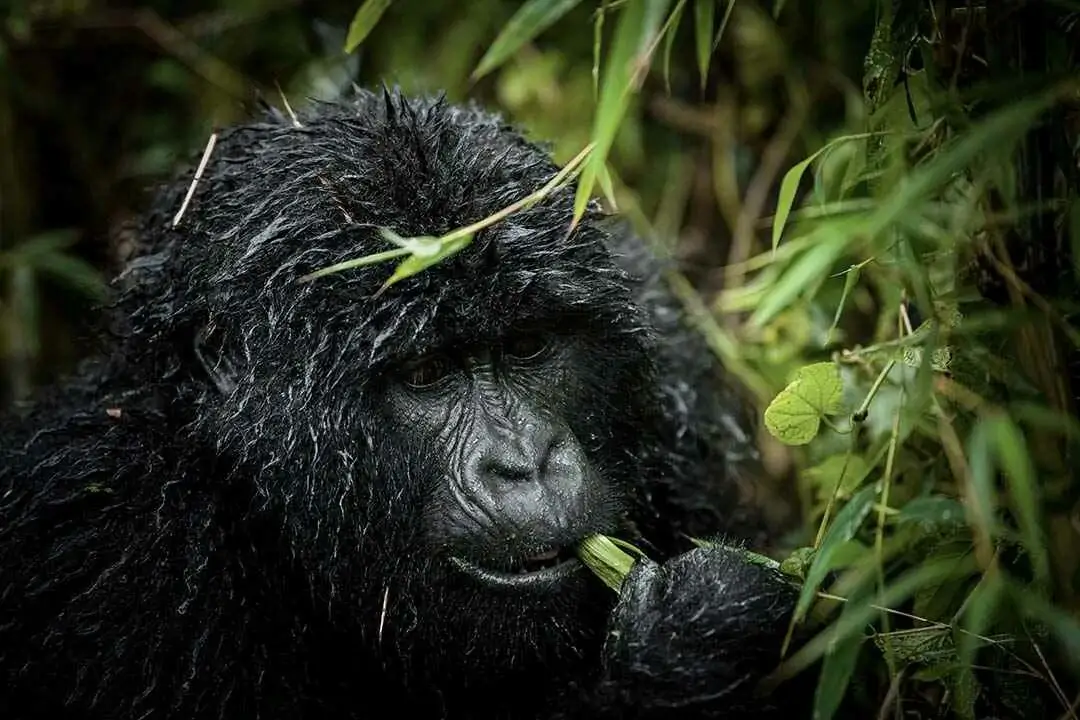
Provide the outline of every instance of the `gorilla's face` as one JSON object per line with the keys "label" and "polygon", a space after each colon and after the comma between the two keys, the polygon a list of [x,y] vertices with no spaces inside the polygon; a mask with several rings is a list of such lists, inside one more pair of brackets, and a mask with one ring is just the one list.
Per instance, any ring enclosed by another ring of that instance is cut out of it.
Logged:
{"label": "gorilla's face", "polygon": [[614,531],[625,501],[626,483],[611,475],[603,454],[612,429],[598,425],[597,403],[609,403],[608,390],[578,368],[588,368],[595,350],[587,338],[537,327],[521,328],[495,342],[438,350],[405,365],[393,387],[389,402],[398,426],[427,440],[423,445],[434,449],[440,469],[424,501],[424,531],[431,548],[472,581],[493,589],[532,594],[562,592],[573,576],[585,570],[574,555],[574,547],[588,534]]}
{"label": "gorilla's face", "polygon": [[408,588],[397,583],[387,618],[399,635],[398,652],[424,667],[421,674],[457,678],[462,687],[507,681],[505,672],[528,681],[528,667],[540,672],[568,671],[599,646],[615,596],[574,556],[577,543],[593,533],[627,534],[641,480],[640,458],[647,434],[641,418],[651,393],[642,385],[645,351],[580,319],[563,317],[556,323],[523,323],[496,337],[465,343],[457,341],[405,361],[386,380],[382,405],[385,419],[377,432],[397,438],[392,443],[422,481],[407,505],[419,505],[418,526],[404,552],[411,557]]}

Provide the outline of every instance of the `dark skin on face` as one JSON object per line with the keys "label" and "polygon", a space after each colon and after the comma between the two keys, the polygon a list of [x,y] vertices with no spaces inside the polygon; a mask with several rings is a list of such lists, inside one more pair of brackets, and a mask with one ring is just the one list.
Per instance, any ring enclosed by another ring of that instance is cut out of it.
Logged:
{"label": "dark skin on face", "polygon": [[455,568],[486,586],[531,593],[554,592],[569,577],[585,570],[574,554],[575,545],[588,535],[611,525],[614,518],[613,487],[591,467],[586,447],[566,419],[576,413],[586,397],[572,369],[582,354],[581,343],[573,337],[535,329],[514,334],[501,341],[439,351],[405,365],[391,394],[392,409],[401,425],[434,440],[432,445],[446,451],[446,481],[434,490],[427,516],[427,531],[434,547],[441,547]]}

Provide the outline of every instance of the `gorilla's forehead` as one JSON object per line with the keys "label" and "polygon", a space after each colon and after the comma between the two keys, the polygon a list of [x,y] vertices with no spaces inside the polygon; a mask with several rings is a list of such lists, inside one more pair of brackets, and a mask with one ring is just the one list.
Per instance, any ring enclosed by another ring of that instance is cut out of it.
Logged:
{"label": "gorilla's forehead", "polygon": [[[202,304],[212,321],[245,329],[249,346],[279,347],[256,334],[289,335],[299,344],[326,343],[369,367],[450,344],[500,337],[513,328],[550,324],[576,318],[611,332],[634,329],[627,279],[612,259],[595,207],[572,228],[574,188],[565,188],[483,230],[461,252],[388,288],[382,287],[397,261],[357,267],[306,281],[302,278],[315,270],[395,248],[377,229],[385,227],[402,236],[437,235],[482,220],[543,187],[559,170],[542,149],[525,141],[496,117],[475,109],[361,92],[354,102],[315,106],[297,118],[250,125],[224,133],[210,160],[205,181],[199,181],[175,252],[195,304]],[[608,317],[611,308],[620,308],[621,317]]]}

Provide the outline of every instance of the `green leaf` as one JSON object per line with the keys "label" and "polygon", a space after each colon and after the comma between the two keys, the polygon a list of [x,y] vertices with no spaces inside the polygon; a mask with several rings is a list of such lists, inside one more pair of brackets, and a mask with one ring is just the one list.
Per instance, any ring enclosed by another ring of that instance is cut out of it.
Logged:
{"label": "green leaf", "polygon": [[990,625],[1000,604],[1005,586],[998,571],[992,570],[982,578],[965,602],[961,625],[964,631],[958,637],[958,654],[961,667],[970,667],[974,664],[978,650],[986,643],[981,637]]}
{"label": "green leaf", "polygon": [[344,48],[345,53],[350,53],[363,42],[379,21],[392,2],[392,0],[365,0],[355,14],[349,27]]}
{"label": "green leaf", "polygon": [[956,661],[956,652],[952,628],[946,625],[933,625],[897,632],[876,634],[873,640],[881,651],[890,653],[894,659],[903,663],[916,663],[930,665],[947,661]]}
{"label": "green leaf", "polygon": [[795,621],[801,621],[809,610],[821,584],[830,570],[834,555],[854,537],[871,511],[878,490],[873,486],[867,486],[858,492],[841,508],[824,536],[808,572],[797,602],[795,613]]}
{"label": "green leaf", "polygon": [[1009,405],[1008,410],[1010,416],[1021,420],[1027,424],[1034,426],[1040,429],[1060,434],[1074,441],[1080,441],[1080,420],[1069,413],[1056,410],[1035,403],[1019,401]]}
{"label": "green leaf", "polygon": [[994,459],[992,445],[992,429],[985,418],[977,422],[969,435],[967,445],[967,459],[972,481],[970,491],[970,509],[972,513],[969,519],[986,537],[997,537],[998,530],[995,518],[996,498],[994,470]]}
{"label": "green leaf", "polygon": [[814,547],[801,547],[794,550],[785,558],[780,563],[780,571],[785,574],[800,579],[805,579],[817,551]]}
{"label": "green leaf", "polygon": [[1010,104],[990,114],[951,145],[936,153],[931,160],[911,172],[868,218],[863,231],[872,240],[919,207],[932,193],[950,181],[959,173],[964,172],[979,155],[988,151],[1002,153],[1011,148],[1034,123],[1041,114],[1054,103],[1058,93],[1054,90]]}
{"label": "green leaf", "polygon": [[800,296],[826,276],[856,236],[849,231],[853,223],[849,218],[843,218],[820,226],[813,231],[809,249],[799,255],[768,291],[749,319],[750,325],[759,328],[763,326],[788,307]]}
{"label": "green leaf", "polygon": [[713,47],[713,29],[715,22],[715,12],[716,0],[695,0],[695,41],[697,60],[700,79],[700,89],[704,93]]}
{"label": "green leaf", "polygon": [[775,397],[766,409],[764,416],[766,427],[773,436],[788,445],[799,445],[808,443],[816,436],[823,416],[839,412],[842,407],[843,386],[838,368],[831,362],[810,365],[800,369],[791,383]]}
{"label": "green leaf", "polygon": [[39,355],[41,344],[40,302],[36,275],[32,267],[26,264],[14,265],[9,275],[8,302],[11,311],[16,350],[27,358],[32,359]]}
{"label": "green leaf", "polygon": [[638,78],[635,73],[641,60],[640,54],[647,49],[661,18],[658,10],[667,4],[667,0],[625,0],[620,9],[613,40],[604,69],[599,99],[595,114],[592,135],[593,151],[584,168],[577,189],[574,212],[574,223],[580,220],[590,200],[600,172],[605,163],[622,119],[626,114],[632,94],[636,89],[633,84]]}
{"label": "green leaf", "polygon": [[1066,658],[1074,672],[1080,673],[1080,621],[1075,617],[1038,594],[1029,592],[1026,587],[1012,583],[1008,588],[1011,597],[1030,620],[1047,627],[1061,646],[1060,657]]}
{"label": "green leaf", "polygon": [[412,276],[459,252],[471,243],[473,235],[469,235],[452,237],[447,241],[440,242],[436,251],[431,253],[425,245],[424,254],[412,254],[398,264],[390,278],[387,279],[378,292],[382,292],[399,281]]}
{"label": "green leaf", "polygon": [[961,503],[951,498],[940,496],[928,496],[913,499],[902,507],[896,518],[897,524],[912,523],[917,524],[928,530],[938,529],[955,526],[965,522],[965,510]]}
{"label": "green leaf", "polygon": [[950,676],[952,691],[950,705],[959,720],[976,720],[976,703],[979,693],[980,687],[971,666],[966,664],[960,664]]}
{"label": "green leaf", "polygon": [[383,238],[414,255],[422,257],[431,257],[438,254],[444,243],[438,236],[424,236],[402,237],[390,228],[380,226],[377,231]]}
{"label": "green leaf", "polygon": [[827,333],[827,337],[830,341],[838,326],[844,309],[851,292],[857,284],[861,273],[861,267],[857,265],[852,265],[845,273],[845,282],[840,299],[837,306],[832,323]]}
{"label": "green leaf", "polygon": [[772,238],[772,247],[775,252],[779,244],[783,231],[794,205],[795,197],[802,179],[807,169],[815,160],[835,146],[849,141],[863,139],[874,135],[877,133],[863,133],[859,134],[837,137],[812,154],[789,169],[782,179],[778,195],[777,206],[773,221]]}
{"label": "green leaf", "polygon": [[827,500],[835,492],[842,498],[846,498],[860,487],[872,469],[861,456],[843,453],[830,456],[817,465],[806,470],[803,474],[805,478],[813,482],[817,496],[821,499]]}
{"label": "green leaf", "polygon": [[[862,634],[853,634],[830,646],[823,659],[819,681],[816,686],[813,712],[812,716],[814,720],[831,720],[835,714],[845,696],[865,639]],[[850,606],[845,606],[842,612],[850,612]]]}
{"label": "green leaf", "polygon": [[527,0],[504,26],[478,64],[472,75],[473,80],[481,78],[499,66],[524,45],[536,37],[560,19],[579,4],[580,0]]}
{"label": "green leaf", "polygon": [[670,60],[674,41],[676,37],[680,20],[685,8],[687,0],[679,0],[667,22],[668,28],[665,38],[662,62],[662,73],[666,92],[670,94],[671,90],[670,85]]}
{"label": "green leaf", "polygon": [[101,300],[105,298],[107,290],[107,286],[101,274],[90,264],[76,256],[60,252],[53,252],[34,256],[28,263],[41,273],[46,274],[67,286],[94,300]]}
{"label": "green leaf", "polygon": [[38,234],[23,241],[17,245],[10,251],[10,255],[25,258],[29,261],[38,256],[57,253],[71,247],[79,240],[79,233],[71,229],[60,229]]}
{"label": "green leaf", "polygon": [[722,38],[734,10],[736,0],[728,0],[727,6],[719,27],[717,30],[713,43],[713,51],[715,52]]}
{"label": "green leaf", "polygon": [[[840,615],[836,622],[806,643],[785,662],[779,672],[773,676],[779,679],[789,678],[806,669],[820,658],[834,645],[853,635],[861,634],[864,627],[880,614],[879,605],[885,607],[897,607],[922,588],[932,586],[969,572],[974,563],[973,559],[959,563],[953,560],[945,561],[930,560],[913,568],[885,587],[881,593],[873,598],[873,603],[866,601],[854,603],[850,611]],[[865,512],[869,512],[869,506],[872,501],[872,495],[866,502]],[[805,601],[807,607],[814,596],[811,592],[810,599]],[[841,521],[838,514],[837,524]],[[809,585],[809,579],[804,591]]]}
{"label": "green leaf", "polygon": [[993,445],[1008,485],[1013,508],[1016,514],[1023,543],[1031,558],[1035,579],[1045,589],[1049,589],[1050,577],[1050,566],[1042,528],[1042,510],[1038,482],[1034,465],[1023,432],[1006,414],[995,416],[993,423]]}

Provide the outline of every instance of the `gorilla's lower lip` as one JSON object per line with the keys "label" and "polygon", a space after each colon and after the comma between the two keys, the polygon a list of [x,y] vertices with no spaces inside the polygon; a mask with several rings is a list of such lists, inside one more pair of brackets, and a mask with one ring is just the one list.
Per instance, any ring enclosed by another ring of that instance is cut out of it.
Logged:
{"label": "gorilla's lower lip", "polygon": [[480,566],[473,562],[453,555],[450,561],[462,571],[488,585],[522,589],[539,587],[554,584],[572,575],[583,565],[576,557],[568,557],[552,565],[535,570],[521,570],[513,571],[499,570]]}

